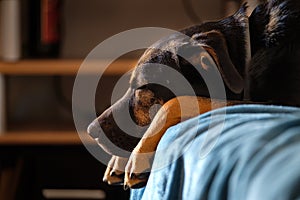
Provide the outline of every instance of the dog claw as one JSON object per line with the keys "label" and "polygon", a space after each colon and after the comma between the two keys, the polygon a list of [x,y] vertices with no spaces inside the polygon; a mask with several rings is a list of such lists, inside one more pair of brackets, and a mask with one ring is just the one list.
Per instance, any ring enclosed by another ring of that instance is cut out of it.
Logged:
{"label": "dog claw", "polygon": [[135,174],[131,172],[129,176],[130,179],[133,179],[135,176]]}
{"label": "dog claw", "polygon": [[109,184],[110,185],[123,185],[123,178],[121,178],[117,176],[112,176],[114,177],[103,178],[103,181]]}
{"label": "dog claw", "polygon": [[132,172],[129,174],[129,179],[137,179],[141,180],[148,179],[148,178],[150,174],[150,172],[145,172],[137,174]]}
{"label": "dog claw", "polygon": [[125,173],[121,171],[116,170],[109,167],[106,170],[106,171],[103,178],[103,182],[105,182],[109,184],[110,185],[122,185],[123,183]]}
{"label": "dog claw", "polygon": [[108,182],[107,178],[105,177],[103,177],[102,181],[106,183]]}
{"label": "dog claw", "polygon": [[116,175],[115,171],[111,171],[110,174],[110,176],[116,176]]}
{"label": "dog claw", "polygon": [[147,183],[150,172],[142,173],[137,174],[132,172],[130,173],[127,172],[125,175],[124,184],[124,186],[135,189],[138,188],[144,187],[146,184]]}
{"label": "dog claw", "polygon": [[124,184],[123,188],[125,191],[128,190],[129,186],[125,184]]}
{"label": "dog claw", "polygon": [[136,176],[138,178],[136,179],[143,180],[148,179],[148,178],[150,174],[150,172],[146,172],[142,173]]}

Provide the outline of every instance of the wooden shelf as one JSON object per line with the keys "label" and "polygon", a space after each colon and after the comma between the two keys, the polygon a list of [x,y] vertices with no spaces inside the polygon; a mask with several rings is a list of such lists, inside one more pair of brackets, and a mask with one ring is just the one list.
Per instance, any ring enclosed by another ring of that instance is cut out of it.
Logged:
{"label": "wooden shelf", "polygon": [[[82,141],[79,137],[77,133],[73,131],[49,131],[44,132],[38,131],[26,132],[22,131],[24,132],[10,132],[2,133],[0,136],[0,146],[19,145],[27,145],[25,146],[32,145],[81,145]],[[96,142],[86,134],[83,139],[83,141],[88,143],[91,144],[95,144]]]}
{"label": "wooden shelf", "polygon": [[[0,146],[29,145],[82,145],[82,141],[75,130],[64,130],[64,128],[57,130],[48,130],[52,128],[47,126],[46,131],[44,128],[36,127],[37,130],[29,130],[33,128],[29,124],[29,128],[22,126],[22,128],[17,128],[0,134]],[[77,59],[63,59],[37,60],[22,60],[13,63],[0,61],[0,74],[9,75],[38,75],[76,75],[81,66],[83,60]],[[136,64],[138,60],[132,59],[119,59],[114,62],[106,69],[107,60],[99,60],[89,61],[87,70],[86,70],[81,73],[88,75],[98,74],[103,71],[105,75],[121,75],[131,70]],[[83,140],[91,144],[96,144],[96,142],[86,134]],[[55,129],[57,129],[58,124],[55,124]]]}
{"label": "wooden shelf", "polygon": [[[76,75],[80,67],[84,60],[76,59],[54,59],[46,60],[42,59],[38,60],[33,60],[21,60],[17,62],[9,63],[11,62],[0,62],[0,74],[11,75]],[[83,74],[93,74],[105,71],[105,75],[121,75],[129,71],[136,65],[137,61],[136,59],[120,59],[113,62],[106,70],[106,66],[107,60],[99,60],[89,61],[87,66],[88,66],[86,70],[82,71]]]}

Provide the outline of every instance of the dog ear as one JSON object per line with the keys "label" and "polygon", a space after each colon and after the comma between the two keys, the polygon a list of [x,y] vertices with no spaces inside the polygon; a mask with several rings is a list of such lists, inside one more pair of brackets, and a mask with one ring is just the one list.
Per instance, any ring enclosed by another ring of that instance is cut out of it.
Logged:
{"label": "dog ear", "polygon": [[[185,30],[183,33],[193,38],[191,43],[195,46],[202,46],[212,57],[219,70],[226,85],[233,93],[241,94],[245,87],[243,77],[245,77],[246,67],[251,58],[250,38],[249,29],[249,22],[247,14],[247,6],[245,3],[235,14],[220,21],[212,22],[208,22],[193,28]],[[201,59],[197,59],[194,61],[198,61],[198,64],[201,63]],[[193,65],[197,63],[192,63]]]}
{"label": "dog ear", "polygon": [[[244,87],[244,81],[242,77],[234,65],[229,55],[226,43],[224,39],[221,35],[220,33],[211,31],[209,34],[213,34],[214,39],[215,38],[219,38],[215,40],[220,42],[217,45],[219,46],[217,48],[213,48],[209,46],[203,46],[203,47],[212,57],[217,66],[226,85],[231,91],[237,94],[241,93],[243,91]],[[202,65],[205,63],[201,63]]]}
{"label": "dog ear", "polygon": [[[214,30],[202,33],[196,34],[191,38],[197,41],[198,45],[204,48],[208,54],[212,57],[227,87],[234,93],[239,94],[243,91],[244,87],[244,81],[242,77],[233,63],[231,58],[229,54],[226,40],[224,36],[221,32]],[[191,63],[195,66],[200,65],[205,70],[210,66],[205,63],[205,56],[201,56],[200,54],[199,59],[191,59],[193,63]]]}

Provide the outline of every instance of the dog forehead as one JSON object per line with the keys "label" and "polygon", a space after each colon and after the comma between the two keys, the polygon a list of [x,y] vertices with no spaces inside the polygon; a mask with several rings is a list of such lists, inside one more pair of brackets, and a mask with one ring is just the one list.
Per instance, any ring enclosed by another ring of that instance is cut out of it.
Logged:
{"label": "dog forehead", "polygon": [[164,38],[163,38],[155,43],[144,52],[137,65],[133,71],[131,76],[130,83],[133,87],[138,87],[149,83],[150,80],[154,80],[163,75],[167,75],[163,72],[165,67],[169,67],[175,69],[179,67],[179,63],[177,54],[178,48],[184,45],[190,38],[181,33],[176,33]]}
{"label": "dog forehead", "polygon": [[177,49],[181,46],[187,43],[188,43],[191,38],[188,36],[182,33],[178,32],[170,35],[159,40],[152,45],[147,49],[139,60],[138,65],[140,65],[148,63],[154,63],[167,64],[168,60],[172,59],[174,60],[178,59],[176,57]]}
{"label": "dog forehead", "polygon": [[[166,42],[165,45],[161,46],[162,48],[158,49],[150,48],[152,49],[147,49],[143,56],[138,63],[131,75],[130,84],[132,88],[138,88],[144,85],[152,83],[157,83],[169,84],[168,77],[171,78],[170,75],[175,73],[174,70],[179,72],[186,66],[183,66],[178,56],[188,59],[192,59],[190,54],[199,54],[205,50],[201,48],[202,44],[197,42],[197,44],[191,42],[180,38],[179,40],[175,40]],[[193,40],[193,38],[189,38],[189,40]]]}
{"label": "dog forehead", "polygon": [[132,73],[130,80],[130,86],[135,89],[136,89],[143,86],[148,84],[155,83],[159,84],[161,82],[166,80],[166,65],[159,63],[146,63],[137,66]]}

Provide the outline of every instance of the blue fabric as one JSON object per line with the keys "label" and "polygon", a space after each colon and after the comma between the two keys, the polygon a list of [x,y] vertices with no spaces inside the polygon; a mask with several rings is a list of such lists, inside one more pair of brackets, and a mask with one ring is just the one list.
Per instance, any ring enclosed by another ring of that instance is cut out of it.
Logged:
{"label": "blue fabric", "polygon": [[153,171],[145,188],[131,190],[131,200],[139,199],[148,200],[180,199],[195,200],[203,199],[216,200],[224,199],[237,200],[273,200],[300,199],[300,109],[291,107],[252,105],[239,105],[215,110],[169,128],[161,140],[154,160]]}

